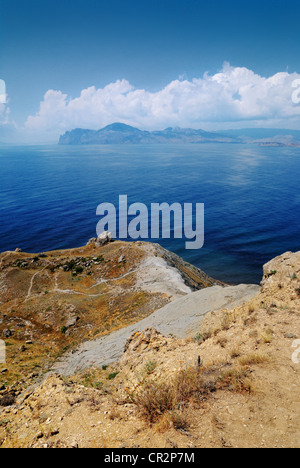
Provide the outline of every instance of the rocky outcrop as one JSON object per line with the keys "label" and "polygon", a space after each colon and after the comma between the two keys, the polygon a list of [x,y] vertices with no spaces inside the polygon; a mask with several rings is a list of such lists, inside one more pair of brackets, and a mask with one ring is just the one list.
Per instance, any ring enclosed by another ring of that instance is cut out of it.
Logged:
{"label": "rocky outcrop", "polygon": [[112,233],[110,232],[104,231],[103,233],[98,236],[98,238],[92,238],[88,241],[87,245],[96,245],[94,246],[99,247],[103,246],[112,241]]}
{"label": "rocky outcrop", "polygon": [[294,285],[298,283],[300,278],[300,252],[292,253],[291,251],[286,253],[271,260],[271,261],[264,265],[263,270],[263,274],[262,287],[263,291],[271,290],[273,288],[277,289],[281,286]]}

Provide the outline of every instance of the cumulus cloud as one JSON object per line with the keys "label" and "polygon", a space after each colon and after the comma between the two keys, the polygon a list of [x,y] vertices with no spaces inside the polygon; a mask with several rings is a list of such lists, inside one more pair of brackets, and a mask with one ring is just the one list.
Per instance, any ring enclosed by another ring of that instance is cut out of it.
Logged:
{"label": "cumulus cloud", "polygon": [[0,79],[0,105],[2,105],[6,103],[6,85],[4,80]]}
{"label": "cumulus cloud", "polygon": [[14,127],[14,123],[11,119],[10,114],[10,109],[7,103],[8,103],[8,98],[6,92],[6,85],[4,80],[0,79],[0,136],[1,136],[5,133],[7,129],[10,129],[13,125]]}
{"label": "cumulus cloud", "polygon": [[195,128],[208,122],[217,124],[226,122],[231,124],[235,122],[255,124],[263,121],[270,124],[279,123],[294,126],[300,122],[300,107],[292,101],[293,83],[300,78],[299,74],[286,72],[278,73],[268,78],[261,76],[246,68],[229,66],[226,62],[221,71],[213,75],[207,73],[201,78],[178,80],[173,81],[157,92],[150,92],[144,89],[136,89],[125,79],[109,84],[103,88],[90,87],[82,91],[79,97],[73,99],[61,91],[49,90],[45,95],[37,114],[28,118],[25,125],[27,130],[38,132],[61,132],[79,127],[83,128],[98,129],[113,122],[118,121],[146,129],[156,129],[168,126],[187,126]]}

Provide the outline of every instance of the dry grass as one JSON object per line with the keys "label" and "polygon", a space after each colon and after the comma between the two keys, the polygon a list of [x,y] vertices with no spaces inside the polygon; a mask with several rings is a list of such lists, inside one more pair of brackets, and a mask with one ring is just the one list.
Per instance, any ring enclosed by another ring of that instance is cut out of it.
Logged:
{"label": "dry grass", "polygon": [[183,410],[189,405],[198,405],[209,399],[211,393],[220,390],[224,390],[242,393],[255,393],[254,381],[251,377],[252,370],[248,367],[255,365],[259,365],[270,361],[269,357],[264,354],[256,353],[252,353],[242,356],[239,348],[230,350],[231,357],[236,359],[235,364],[227,362],[215,364],[206,367],[182,369],[171,378],[163,380],[155,380],[151,377],[145,379],[137,392],[131,395],[131,401],[136,405],[139,412],[143,419],[149,422],[158,424],[159,430],[169,427],[179,428],[187,426],[187,421]]}
{"label": "dry grass", "polygon": [[[143,418],[151,423],[155,422],[167,413],[173,415],[173,423],[175,427],[181,425],[177,411],[181,407],[192,400],[203,401],[216,387],[216,379],[213,379],[206,374],[204,369],[201,370],[191,368],[178,372],[169,382],[155,381],[146,381],[136,395],[132,397],[134,402]],[[177,420],[174,419],[177,413]]]}
{"label": "dry grass", "polygon": [[270,358],[264,354],[256,353],[250,353],[250,354],[240,357],[239,362],[241,366],[246,366],[257,365],[269,362],[270,360]]}
{"label": "dry grass", "polygon": [[266,330],[263,334],[262,332],[261,337],[264,343],[269,344],[272,342],[273,337],[274,333],[273,330],[270,329]]}
{"label": "dry grass", "polygon": [[225,312],[222,318],[221,325],[221,330],[223,330],[225,331],[229,329],[231,324],[234,320],[234,316],[231,314],[233,313]]}
{"label": "dry grass", "polygon": [[221,387],[228,390],[241,393],[247,392],[248,393],[254,393],[254,387],[253,383],[250,378],[250,371],[239,367],[235,368],[230,368],[222,372],[220,376]]}
{"label": "dry grass", "polygon": [[228,339],[225,337],[220,337],[218,338],[216,343],[222,347],[222,348],[226,348],[227,342],[228,344]]}
{"label": "dry grass", "polygon": [[164,413],[160,419],[159,419],[154,428],[157,432],[162,433],[166,432],[172,428],[178,430],[185,431],[189,429],[190,425],[187,417],[183,411],[179,410]]}
{"label": "dry grass", "polygon": [[177,428],[184,428],[188,424],[183,409],[190,404],[199,404],[209,399],[210,395],[217,390],[226,390],[243,393],[254,393],[254,384],[250,377],[251,371],[244,367],[253,364],[260,364],[269,360],[266,356],[254,354],[240,358],[238,366],[233,366],[226,364],[198,369],[196,368],[190,368],[179,371],[175,376],[167,381],[159,381],[151,380],[145,381],[136,394],[132,396],[132,402],[136,404],[137,408],[143,419],[151,423],[159,423],[158,427],[162,430],[170,426]]}
{"label": "dry grass", "polygon": [[112,421],[117,420],[115,419],[120,420],[121,418],[121,414],[119,410],[116,405],[113,405],[113,406],[109,414],[109,419]]}
{"label": "dry grass", "polygon": [[233,347],[230,350],[230,358],[233,359],[240,357],[241,353],[240,347],[237,345]]}

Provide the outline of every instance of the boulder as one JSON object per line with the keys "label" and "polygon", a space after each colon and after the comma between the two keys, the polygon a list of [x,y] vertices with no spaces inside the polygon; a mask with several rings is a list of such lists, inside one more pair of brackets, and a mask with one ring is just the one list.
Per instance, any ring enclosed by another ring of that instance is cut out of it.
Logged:
{"label": "boulder", "polygon": [[105,231],[100,235],[99,235],[96,241],[96,245],[98,246],[102,246],[107,244],[108,243],[112,241],[112,233],[110,232]]}
{"label": "boulder", "polygon": [[67,329],[71,327],[75,326],[79,319],[79,317],[77,316],[71,316],[66,322],[65,326]]}
{"label": "boulder", "polygon": [[3,332],[4,339],[5,338],[11,338],[9,337],[13,336],[13,332],[12,331],[8,329],[4,329]]}

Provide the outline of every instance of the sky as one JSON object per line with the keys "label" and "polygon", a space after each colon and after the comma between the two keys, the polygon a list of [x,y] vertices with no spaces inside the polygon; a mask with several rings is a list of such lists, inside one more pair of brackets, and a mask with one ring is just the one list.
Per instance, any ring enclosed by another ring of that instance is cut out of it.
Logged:
{"label": "sky", "polygon": [[209,0],[65,0],[0,0],[0,96],[0,141],[48,143],[56,142],[60,134],[77,127],[98,129],[113,122],[118,121],[149,130],[177,126],[216,130],[230,128],[268,127],[300,129],[300,106],[292,96],[300,85],[300,0]]}

